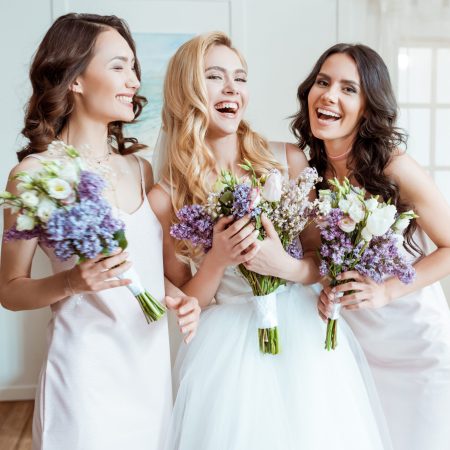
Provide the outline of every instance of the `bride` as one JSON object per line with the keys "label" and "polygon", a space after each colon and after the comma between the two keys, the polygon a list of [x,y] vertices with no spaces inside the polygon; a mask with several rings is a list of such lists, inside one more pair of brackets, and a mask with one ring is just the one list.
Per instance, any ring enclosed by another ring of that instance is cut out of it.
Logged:
{"label": "bride", "polygon": [[[267,237],[264,241],[257,241],[257,233],[246,217],[231,223],[230,218],[221,218],[214,229],[213,246],[206,255],[200,255],[183,241],[174,241],[168,232],[177,212],[184,204],[203,203],[221,169],[230,170],[238,176],[245,175],[239,165],[246,158],[251,161],[258,176],[272,168],[285,169],[285,177],[296,178],[307,165],[304,155],[293,145],[278,143],[270,145],[242,119],[248,102],[246,62],[223,33],[209,33],[192,39],[182,46],[170,61],[164,87],[163,128],[167,137],[162,152],[165,156],[161,171],[161,182],[150,192],[150,202],[164,229],[164,265],[167,277],[187,294],[198,298],[203,310],[197,337],[188,347],[183,345],[179,351],[174,372],[177,394],[166,448],[185,450],[272,450],[276,449],[335,450],[383,450],[391,448],[369,374],[360,372],[365,369],[364,360],[350,333],[345,328],[338,348],[333,354],[323,350],[324,326],[316,313],[317,295],[306,285],[318,280],[318,271],[313,256],[318,245],[316,231],[311,226],[300,235],[304,258],[298,261],[285,252],[270,222],[264,221]],[[250,300],[252,293],[250,287],[234,270],[241,263],[253,270],[281,277],[291,281],[277,299],[280,338],[283,348],[280,355],[268,355],[260,353],[256,331],[257,326]],[[195,275],[190,271],[191,263],[196,266]]]}

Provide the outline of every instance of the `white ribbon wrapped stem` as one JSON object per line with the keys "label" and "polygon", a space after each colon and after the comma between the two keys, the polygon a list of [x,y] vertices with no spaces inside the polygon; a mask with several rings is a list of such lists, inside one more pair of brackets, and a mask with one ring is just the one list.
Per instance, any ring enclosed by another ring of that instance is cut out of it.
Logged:
{"label": "white ribbon wrapped stem", "polygon": [[134,267],[132,267],[123,273],[117,276],[118,279],[129,279],[133,282],[132,283],[126,286],[132,293],[135,297],[140,294],[143,294],[145,291],[145,289],[141,283],[140,278]]}
{"label": "white ribbon wrapped stem", "polygon": [[256,316],[258,328],[261,329],[267,329],[276,327],[278,325],[277,316],[276,298],[277,294],[275,291],[271,293],[266,295],[258,296],[253,296],[252,299]]}
{"label": "white ribbon wrapped stem", "polygon": [[331,312],[328,318],[331,320],[336,320],[340,317],[340,313],[341,309],[342,306],[338,300],[338,299],[344,295],[344,293],[343,292],[339,292],[335,294],[335,299],[333,303],[332,304]]}

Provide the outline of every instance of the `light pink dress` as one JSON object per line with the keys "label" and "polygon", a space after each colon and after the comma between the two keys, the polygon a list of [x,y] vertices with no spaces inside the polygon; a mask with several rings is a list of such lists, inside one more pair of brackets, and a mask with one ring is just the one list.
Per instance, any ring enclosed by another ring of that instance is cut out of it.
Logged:
{"label": "light pink dress", "polygon": [[[125,286],[96,293],[71,296],[52,305],[52,317],[48,326],[48,348],[38,385],[33,426],[33,450],[157,450],[161,448],[170,418],[172,404],[171,375],[167,316],[154,323],[148,325],[137,301]],[[162,229],[147,200],[142,179],[142,204],[133,214],[120,212],[121,219],[125,221],[130,257],[144,285],[160,301],[164,295],[164,282],[162,248]],[[50,259],[54,273],[73,267],[74,261],[60,262],[49,248],[42,247]]]}

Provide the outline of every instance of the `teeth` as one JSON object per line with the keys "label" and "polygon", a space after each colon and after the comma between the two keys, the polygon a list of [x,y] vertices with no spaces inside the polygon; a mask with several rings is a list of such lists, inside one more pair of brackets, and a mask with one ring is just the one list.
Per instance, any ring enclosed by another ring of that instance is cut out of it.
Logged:
{"label": "teeth", "polygon": [[234,102],[223,102],[216,105],[215,106],[216,109],[223,109],[227,108],[228,109],[237,110],[238,108],[238,104]]}
{"label": "teeth", "polygon": [[318,108],[317,112],[318,111],[321,115],[322,114],[333,117],[339,118],[342,117],[338,114],[324,109]]}
{"label": "teeth", "polygon": [[122,102],[125,103],[131,103],[132,101],[132,97],[126,96],[117,96],[117,99]]}

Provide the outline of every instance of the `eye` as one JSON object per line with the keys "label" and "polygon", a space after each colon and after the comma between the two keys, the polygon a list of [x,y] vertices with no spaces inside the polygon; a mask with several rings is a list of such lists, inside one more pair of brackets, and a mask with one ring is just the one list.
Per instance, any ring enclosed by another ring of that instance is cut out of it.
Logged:
{"label": "eye", "polygon": [[118,71],[123,70],[123,66],[113,66],[113,70],[114,70]]}
{"label": "eye", "polygon": [[243,78],[236,78],[235,81],[245,83],[247,82],[247,79]]}
{"label": "eye", "polygon": [[316,79],[316,84],[319,86],[324,87],[328,86],[328,82],[326,80],[322,79],[318,79],[317,81]]}
{"label": "eye", "polygon": [[208,75],[207,74],[207,79],[216,80],[220,80],[223,78],[220,75],[212,74]]}
{"label": "eye", "polygon": [[357,93],[357,91],[354,87],[350,86],[345,86],[343,90],[348,93]]}

